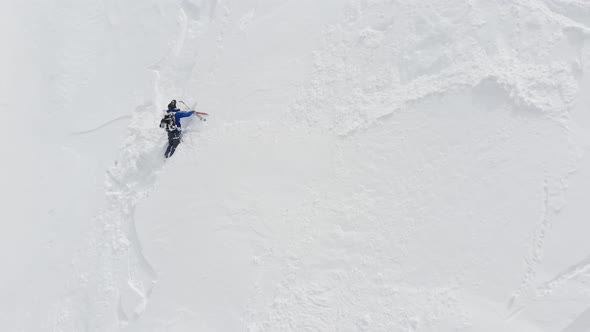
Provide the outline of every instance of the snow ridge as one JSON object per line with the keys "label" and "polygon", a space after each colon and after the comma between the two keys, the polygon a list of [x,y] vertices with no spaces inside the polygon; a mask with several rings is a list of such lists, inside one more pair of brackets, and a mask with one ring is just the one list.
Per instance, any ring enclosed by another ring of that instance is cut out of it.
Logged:
{"label": "snow ridge", "polygon": [[[519,1],[508,4],[496,5],[483,1],[476,1],[450,4],[446,1],[413,2],[357,1],[347,9],[344,22],[328,27],[324,33],[326,46],[314,54],[315,69],[309,86],[303,88],[293,113],[310,126],[332,131],[339,135],[348,135],[370,126],[379,120],[406,109],[414,103],[430,96],[456,92],[490,82],[506,92],[516,105],[543,113],[560,121],[575,100],[579,88],[577,80],[581,74],[580,58],[575,55],[581,53],[586,39],[590,38],[590,28],[552,11],[540,1]],[[563,54],[561,47],[572,48],[574,56]],[[553,33],[548,40],[545,36],[549,30]],[[415,25],[406,25],[405,22],[420,22]],[[367,79],[356,79],[362,73]]]}

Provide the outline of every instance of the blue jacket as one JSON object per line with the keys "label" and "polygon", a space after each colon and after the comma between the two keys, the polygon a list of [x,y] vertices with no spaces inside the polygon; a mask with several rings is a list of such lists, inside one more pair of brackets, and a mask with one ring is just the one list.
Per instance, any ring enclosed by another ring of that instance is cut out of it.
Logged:
{"label": "blue jacket", "polygon": [[175,115],[175,123],[178,129],[174,131],[179,132],[183,129],[181,129],[181,124],[180,119],[186,117],[193,115],[194,111],[183,112],[178,109],[168,109],[167,111],[168,113],[172,112],[176,112]]}

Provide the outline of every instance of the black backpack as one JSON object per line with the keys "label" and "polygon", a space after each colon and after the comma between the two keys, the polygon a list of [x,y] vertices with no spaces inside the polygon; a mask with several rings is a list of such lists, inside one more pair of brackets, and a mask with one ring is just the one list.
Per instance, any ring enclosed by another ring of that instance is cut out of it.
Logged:
{"label": "black backpack", "polygon": [[169,132],[177,130],[178,128],[176,125],[176,121],[175,116],[176,112],[167,112],[161,120],[160,124],[160,128],[162,128]]}

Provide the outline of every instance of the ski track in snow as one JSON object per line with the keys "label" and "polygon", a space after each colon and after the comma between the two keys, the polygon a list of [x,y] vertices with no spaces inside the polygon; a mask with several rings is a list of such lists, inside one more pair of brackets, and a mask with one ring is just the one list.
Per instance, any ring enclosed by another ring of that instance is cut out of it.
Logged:
{"label": "ski track in snow", "polygon": [[[90,274],[87,281],[80,282],[80,278],[86,279],[87,272],[77,272],[79,276],[69,283],[77,288],[92,285],[98,290],[82,296],[92,300],[85,301],[88,309],[73,307],[80,295],[76,291],[63,301],[54,325],[54,330],[76,329],[80,321],[85,321],[85,326],[93,326],[100,331],[121,329],[137,320],[145,310],[158,279],[157,272],[142,253],[142,248],[136,229],[134,215],[137,204],[151,192],[164,165],[163,151],[167,143],[165,135],[157,125],[161,116],[159,105],[166,105],[171,96],[184,96],[183,86],[188,85],[186,73],[190,76],[194,67],[197,49],[194,40],[200,31],[201,17],[185,10],[189,2],[185,1],[179,10],[181,23],[173,51],[148,69],[154,73],[154,102],[148,102],[138,107],[131,116],[123,116],[107,122],[93,129],[72,133],[72,135],[83,135],[93,133],[113,123],[130,118],[127,137],[120,150],[122,154],[106,172],[105,191],[108,205],[101,214],[95,218],[96,226],[88,241],[89,247],[80,251],[72,263],[77,271],[87,270]],[[110,312],[118,319],[114,326],[109,322]],[[88,266],[80,263],[85,260],[97,262]],[[83,311],[96,313],[93,317],[82,314]],[[210,4],[215,6],[216,0],[211,0]],[[215,14],[215,10],[211,8],[211,16]],[[227,13],[223,19],[227,25]],[[218,47],[222,48],[220,40]],[[97,273],[91,276],[93,270]]]}
{"label": "ski track in snow", "polygon": [[72,132],[71,135],[83,135],[93,133],[108,126],[112,124],[123,120],[129,119],[132,117],[129,115],[125,115],[113,119],[102,124],[94,128],[82,131],[80,131]]}
{"label": "ski track in snow", "polygon": [[[544,191],[544,196],[542,218],[539,228],[533,242],[531,253],[531,257],[526,260],[526,270],[520,288],[512,296],[509,303],[509,307],[513,307],[518,299],[525,291],[529,291],[532,286],[534,279],[536,267],[541,263],[542,253],[544,246],[544,239],[547,237],[550,226],[550,217],[551,209],[549,205],[549,197],[547,180],[546,179],[543,187]],[[514,317],[524,309],[524,306],[520,305],[509,317]]]}
{"label": "ski track in snow", "polygon": [[581,275],[586,274],[590,269],[590,256],[587,256],[586,258],[576,264],[569,267],[560,273],[551,280],[538,287],[537,292],[539,293],[539,297],[543,297],[551,295],[557,288],[562,286]]}
{"label": "ski track in snow", "polygon": [[[119,298],[118,317],[120,326],[125,326],[131,321],[136,321],[147,307],[151,293],[157,282],[157,273],[142,253],[133,216],[135,207],[139,201],[147,196],[154,186],[159,172],[164,165],[163,150],[167,143],[165,135],[159,128],[153,125],[159,121],[161,114],[157,105],[166,105],[171,96],[194,98],[184,88],[188,84],[195,66],[198,45],[195,41],[201,31],[202,19],[214,20],[216,1],[212,0],[207,3],[211,8],[209,17],[200,17],[201,10],[196,11],[188,1],[184,1],[179,9],[180,15],[180,30],[171,54],[150,68],[155,74],[154,95],[155,105],[148,104],[141,107],[134,113],[136,122],[130,125],[130,133],[122,149],[123,155],[108,172],[107,191],[113,210],[121,212],[122,220],[121,224],[125,225],[124,233],[130,242],[127,269],[122,269],[119,273],[127,272],[126,285],[119,285]],[[222,36],[228,19],[229,9],[224,7],[226,12],[222,18],[222,25],[218,46],[221,50]],[[187,142],[187,133],[185,133],[184,149],[190,149],[192,145]],[[124,290],[129,287],[135,294],[130,294]]]}
{"label": "ski track in snow", "polygon": [[[157,281],[157,273],[142,254],[142,248],[135,229],[134,210],[138,202],[148,194],[157,179],[157,175],[163,164],[162,151],[163,141],[160,133],[152,128],[155,118],[152,104],[139,106],[132,118],[128,130],[129,134],[122,148],[122,154],[111,168],[107,170],[105,187],[106,205],[104,212],[95,218],[95,229],[88,239],[89,247],[81,251],[73,262],[78,277],[70,283],[77,288],[87,288],[87,294],[83,295],[87,308],[71,307],[79,304],[74,300],[80,296],[77,291],[61,305],[66,307],[61,309],[61,318],[56,321],[56,330],[64,330],[69,326],[77,326],[79,320],[100,330],[109,330],[113,328],[108,318],[111,311],[118,319],[116,326],[123,327],[129,322],[137,319],[145,309],[154,286]],[[96,313],[84,319],[72,313],[86,311]],[[111,305],[118,302],[118,307]]]}
{"label": "ski track in snow", "polygon": [[[141,301],[131,299],[131,303],[135,302],[131,315],[131,320],[137,320],[145,309],[152,291],[157,281],[157,274],[142,253],[133,217],[134,210],[137,203],[148,194],[155,184],[157,174],[163,166],[162,147],[163,138],[163,133],[157,128],[155,132],[152,126],[161,115],[158,111],[155,116],[147,117],[148,121],[140,128],[141,132],[131,133],[128,139],[128,144],[122,148],[125,154],[148,142],[143,151],[138,152],[132,152],[130,156],[125,156],[122,162],[116,164],[123,165],[121,171],[117,166],[109,171],[109,174],[122,171],[123,180],[112,181],[108,186],[114,202],[120,204],[118,209],[125,212],[126,219],[124,223],[128,225],[126,233],[130,240],[132,252],[129,253],[128,276],[127,284],[139,297]],[[166,97],[175,94],[171,91],[167,93],[168,87],[175,85],[175,77],[170,78],[167,72],[182,71],[176,67],[179,62],[184,63],[180,57],[181,54],[188,59],[193,59],[197,56],[191,52],[186,52],[185,43],[191,32],[188,25],[188,17],[181,7],[181,27],[172,56],[166,62],[160,62],[159,69],[152,69],[155,73],[155,101],[170,99]],[[119,321],[123,326],[127,324],[130,318],[125,309],[125,303],[130,299],[123,296],[119,298]],[[151,105],[145,111],[153,114],[155,105]],[[188,69],[194,66],[194,62],[188,62]],[[139,110],[139,117],[143,117],[143,110]],[[139,184],[138,189],[133,188],[133,184]],[[135,165],[129,169],[128,165]]]}

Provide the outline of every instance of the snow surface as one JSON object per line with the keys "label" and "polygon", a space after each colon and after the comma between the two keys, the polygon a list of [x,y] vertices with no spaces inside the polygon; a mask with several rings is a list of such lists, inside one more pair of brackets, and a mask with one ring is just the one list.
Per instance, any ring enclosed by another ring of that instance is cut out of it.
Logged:
{"label": "snow surface", "polygon": [[[583,0],[298,0],[54,0],[7,1],[1,3],[0,102],[6,124],[2,131],[2,230],[0,237],[0,325],[2,331],[546,331],[590,332],[590,247],[587,205],[590,188],[590,2]],[[207,122],[188,119],[183,142],[171,160],[162,160],[167,138],[158,125],[164,106],[174,97],[212,114]]]}

